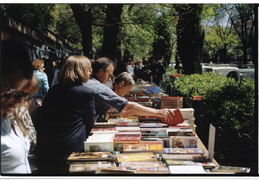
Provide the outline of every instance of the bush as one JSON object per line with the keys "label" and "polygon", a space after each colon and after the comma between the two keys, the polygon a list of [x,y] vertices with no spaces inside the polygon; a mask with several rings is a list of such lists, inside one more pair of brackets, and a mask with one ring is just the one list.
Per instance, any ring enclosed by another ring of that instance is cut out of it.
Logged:
{"label": "bush", "polygon": [[[204,74],[183,75],[182,77],[178,77],[174,79],[168,79],[168,81],[171,85],[176,96],[184,96],[184,107],[192,107],[195,109],[195,123],[197,126],[197,134],[200,136],[199,132],[203,132],[204,137],[200,137],[204,143],[205,145],[208,141],[209,123],[216,127],[215,152],[215,158],[219,163],[224,165],[251,166],[255,169],[257,162],[257,124],[255,108],[255,80],[248,78],[238,82],[215,73],[202,73]],[[193,95],[201,95],[205,98],[200,103],[198,109],[193,107],[194,104],[190,97]]]}

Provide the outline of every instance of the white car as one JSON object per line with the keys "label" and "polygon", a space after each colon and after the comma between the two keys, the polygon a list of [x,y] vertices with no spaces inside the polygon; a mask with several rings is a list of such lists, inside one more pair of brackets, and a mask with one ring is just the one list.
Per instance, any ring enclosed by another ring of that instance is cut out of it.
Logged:
{"label": "white car", "polygon": [[216,72],[221,75],[227,76],[230,71],[239,70],[237,67],[223,66],[216,66],[218,67],[210,66],[204,66],[202,68],[204,73],[205,72]]}
{"label": "white car", "polygon": [[226,75],[228,76],[226,77],[233,78],[238,81],[242,80],[245,77],[250,77],[251,79],[255,79],[255,69],[253,68],[244,68],[246,69],[240,69],[231,71]]}

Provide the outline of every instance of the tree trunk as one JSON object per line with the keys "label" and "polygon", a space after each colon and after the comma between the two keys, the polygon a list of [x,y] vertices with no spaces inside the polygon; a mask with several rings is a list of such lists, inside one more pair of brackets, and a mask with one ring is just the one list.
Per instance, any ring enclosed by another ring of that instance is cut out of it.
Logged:
{"label": "tree trunk", "polygon": [[203,50],[204,36],[204,32],[200,24],[200,18],[202,10],[202,5],[200,4],[190,4],[188,5],[184,5],[180,6],[178,10],[179,14],[179,18],[177,26],[177,41],[178,49],[177,49],[179,54],[180,60],[183,66],[183,73],[186,74],[202,73],[201,63]]}
{"label": "tree trunk", "polygon": [[82,40],[83,54],[89,58],[93,58],[92,49],[92,26],[93,18],[92,13],[90,7],[86,12],[83,8],[82,5],[78,4],[70,4],[70,8],[71,7],[74,14],[75,19],[80,29],[82,36]]}
{"label": "tree trunk", "polygon": [[107,4],[106,16],[104,32],[104,38],[103,43],[102,56],[104,56],[108,57],[113,60],[116,58],[116,52],[118,52],[117,47],[118,42],[117,41],[120,27],[121,17],[122,10],[123,4],[109,4],[108,6]]}

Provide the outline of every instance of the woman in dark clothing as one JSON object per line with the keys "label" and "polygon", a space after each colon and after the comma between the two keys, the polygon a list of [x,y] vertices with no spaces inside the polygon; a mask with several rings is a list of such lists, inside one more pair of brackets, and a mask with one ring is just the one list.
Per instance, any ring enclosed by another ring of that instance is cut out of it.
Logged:
{"label": "woman in dark clothing", "polygon": [[37,133],[37,145],[36,154],[38,170],[39,174],[46,175],[63,175],[69,173],[69,166],[66,161],[67,157],[73,152],[79,152],[84,151],[84,142],[88,137],[93,125],[95,121],[95,103],[93,95],[92,96],[93,91],[82,84],[87,82],[92,72],[91,63],[87,57],[80,55],[75,55],[68,57],[60,73],[59,79],[59,83],[52,87],[51,87],[44,100],[41,108],[39,112],[39,117],[35,125]]}

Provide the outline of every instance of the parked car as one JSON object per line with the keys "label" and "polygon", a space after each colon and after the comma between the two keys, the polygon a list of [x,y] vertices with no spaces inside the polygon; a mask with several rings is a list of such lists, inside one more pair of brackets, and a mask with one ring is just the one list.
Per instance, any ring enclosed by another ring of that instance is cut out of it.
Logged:
{"label": "parked car", "polygon": [[215,66],[217,67],[211,66],[204,66],[202,68],[204,73],[205,72],[216,72],[222,75],[227,76],[227,75],[230,71],[234,71],[239,69],[237,67],[223,66]]}
{"label": "parked car", "polygon": [[241,69],[230,71],[227,75],[228,78],[233,78],[237,81],[243,80],[245,76],[246,77],[250,77],[251,79],[255,79],[255,69],[253,68],[244,68],[246,69]]}

